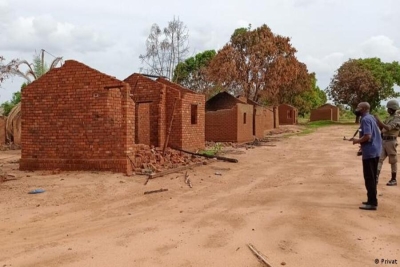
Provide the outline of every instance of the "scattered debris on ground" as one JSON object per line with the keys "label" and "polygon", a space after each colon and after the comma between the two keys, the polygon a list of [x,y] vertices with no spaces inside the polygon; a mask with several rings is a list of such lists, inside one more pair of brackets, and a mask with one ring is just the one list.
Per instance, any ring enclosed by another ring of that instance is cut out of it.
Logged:
{"label": "scattered debris on ground", "polygon": [[189,180],[189,176],[186,171],[185,176],[185,184],[187,184],[191,189],[192,187],[192,185],[190,179]]}
{"label": "scattered debris on ground", "polygon": [[0,151],[16,150],[22,149],[21,148],[21,146],[13,143],[6,143],[8,144],[4,144],[0,146]]}
{"label": "scattered debris on ground", "polygon": [[165,149],[165,154],[162,153],[162,149],[140,144],[141,145],[137,145],[137,150],[135,156],[130,158],[132,164],[136,174],[143,175],[150,175],[155,173],[159,173],[164,171],[172,169],[176,169],[183,166],[190,166],[194,164],[203,164],[203,162],[207,160],[202,157],[193,155],[169,148]]}
{"label": "scattered debris on ground", "polygon": [[264,265],[268,267],[272,267],[272,265],[267,261],[265,256],[255,248],[252,244],[249,244],[247,245],[249,248],[253,253],[260,261],[264,263]]}

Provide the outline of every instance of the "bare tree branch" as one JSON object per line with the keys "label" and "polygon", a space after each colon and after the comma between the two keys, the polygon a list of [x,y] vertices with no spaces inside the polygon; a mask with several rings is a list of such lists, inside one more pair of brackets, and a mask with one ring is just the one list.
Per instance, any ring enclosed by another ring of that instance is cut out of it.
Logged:
{"label": "bare tree branch", "polygon": [[188,39],[189,37],[187,27],[178,19],[174,17],[172,21],[168,22],[168,26],[161,31],[160,27],[156,24],[153,24],[151,28],[150,33],[146,41],[146,53],[139,56],[143,64],[144,63],[149,67],[148,74],[154,74],[167,77],[172,80],[174,71],[178,63],[182,62],[189,52]]}

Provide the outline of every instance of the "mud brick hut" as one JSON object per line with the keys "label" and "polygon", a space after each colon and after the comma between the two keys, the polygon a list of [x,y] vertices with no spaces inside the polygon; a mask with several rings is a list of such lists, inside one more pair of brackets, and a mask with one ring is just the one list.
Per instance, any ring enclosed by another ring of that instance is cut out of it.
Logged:
{"label": "mud brick hut", "polygon": [[221,92],[208,100],[206,103],[206,108],[205,131],[206,141],[223,142],[246,142],[254,140],[253,131],[253,113],[254,107],[226,92]]}
{"label": "mud brick hut", "polygon": [[4,145],[6,142],[6,130],[5,132],[6,126],[6,122],[7,118],[4,116],[0,116],[0,145]]}
{"label": "mud brick hut", "polygon": [[135,119],[134,112],[135,104],[130,96],[131,89],[129,84],[107,75],[76,61],[67,60],[63,66],[59,68],[52,69],[37,80],[28,85],[22,92],[21,113],[22,130],[21,135],[21,151],[20,170],[52,169],[67,170],[98,170],[122,172],[130,174],[133,168],[127,156],[134,153],[135,130],[134,132]]}
{"label": "mud brick hut", "polygon": [[265,131],[280,127],[279,126],[279,119],[278,108],[274,106],[268,107],[264,107],[254,101],[243,96],[239,96],[238,99],[248,104],[253,106],[253,135],[260,139],[264,138]]}
{"label": "mud brick hut", "polygon": [[135,143],[145,144],[156,147],[164,147],[167,141],[169,147],[193,151],[205,148],[205,96],[171,82],[163,78],[139,74],[133,74],[123,81],[131,85],[131,95],[136,105],[135,112]]}
{"label": "mud brick hut", "polygon": [[21,133],[22,129],[21,122],[21,103],[19,103],[13,107],[8,115],[8,116],[6,120],[5,130],[6,134],[6,142],[12,144],[16,145],[18,148],[21,144]]}
{"label": "mud brick hut", "polygon": [[287,104],[281,104],[278,106],[279,118],[279,124],[282,125],[292,125],[297,124],[298,120],[298,112],[297,108]]}
{"label": "mud brick hut", "polygon": [[338,107],[328,103],[325,104],[316,109],[311,110],[310,119],[310,121],[329,120],[330,121],[339,121],[340,115],[340,111]]}

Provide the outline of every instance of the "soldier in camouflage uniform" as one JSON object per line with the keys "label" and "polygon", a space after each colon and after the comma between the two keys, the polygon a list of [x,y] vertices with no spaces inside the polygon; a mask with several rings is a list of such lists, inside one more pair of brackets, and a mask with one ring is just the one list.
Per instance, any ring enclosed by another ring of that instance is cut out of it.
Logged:
{"label": "soldier in camouflage uniform", "polygon": [[391,180],[387,184],[387,186],[393,186],[397,185],[396,175],[397,171],[397,138],[400,132],[400,117],[397,112],[400,111],[399,103],[395,100],[391,100],[387,102],[387,110],[390,116],[382,123],[376,115],[375,117],[378,125],[381,130],[382,134],[383,146],[381,155],[379,161],[378,166],[377,181],[378,183],[379,176],[384,160],[389,156],[389,162],[391,165]]}

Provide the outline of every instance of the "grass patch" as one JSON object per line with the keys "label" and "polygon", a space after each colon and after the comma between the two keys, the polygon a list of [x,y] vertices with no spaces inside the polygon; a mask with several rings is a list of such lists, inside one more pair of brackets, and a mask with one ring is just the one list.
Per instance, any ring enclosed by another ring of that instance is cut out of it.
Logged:
{"label": "grass patch", "polygon": [[214,150],[212,149],[208,149],[206,150],[202,150],[197,153],[210,156],[214,156],[218,153]]}
{"label": "grass patch", "polygon": [[296,136],[303,136],[312,133],[318,129],[319,128],[331,126],[336,125],[346,125],[355,127],[358,124],[355,124],[354,120],[348,121],[350,120],[342,120],[338,122],[330,121],[325,120],[327,121],[320,121],[306,122],[300,123],[299,121],[299,125],[305,126],[303,127],[305,128],[298,133],[294,133],[286,135],[285,136],[285,137]]}
{"label": "grass patch", "polygon": [[213,146],[207,149],[199,151],[199,152],[197,153],[206,155],[210,156],[214,156],[218,154],[222,149],[222,143],[215,143]]}

